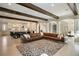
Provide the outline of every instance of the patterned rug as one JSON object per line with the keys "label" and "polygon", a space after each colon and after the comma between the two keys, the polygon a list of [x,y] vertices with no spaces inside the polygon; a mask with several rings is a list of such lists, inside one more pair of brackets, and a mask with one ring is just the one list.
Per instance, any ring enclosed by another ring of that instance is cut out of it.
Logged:
{"label": "patterned rug", "polygon": [[41,40],[33,41],[33,42],[22,44],[18,46],[17,47],[17,48],[23,56],[39,56],[43,53],[47,54],[49,56],[53,56],[57,51],[63,47],[65,43],[61,42],[57,42],[43,39]]}

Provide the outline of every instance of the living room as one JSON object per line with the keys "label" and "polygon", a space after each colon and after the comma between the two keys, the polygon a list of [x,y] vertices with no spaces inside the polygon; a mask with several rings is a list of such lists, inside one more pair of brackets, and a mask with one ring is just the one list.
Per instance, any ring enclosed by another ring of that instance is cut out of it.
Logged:
{"label": "living room", "polygon": [[79,40],[79,35],[78,30],[79,32],[79,25],[78,27],[79,23],[78,24],[79,20],[79,16],[78,13],[79,7],[79,3],[0,3],[0,48],[1,46],[0,51],[0,55],[3,56],[77,56],[79,55],[78,51],[79,53],[79,42],[78,38]]}

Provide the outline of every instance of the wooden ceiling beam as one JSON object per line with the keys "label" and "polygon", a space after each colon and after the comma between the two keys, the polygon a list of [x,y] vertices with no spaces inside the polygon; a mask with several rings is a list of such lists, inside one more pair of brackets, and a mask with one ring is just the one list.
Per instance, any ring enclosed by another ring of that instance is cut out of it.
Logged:
{"label": "wooden ceiling beam", "polygon": [[33,10],[41,13],[47,15],[56,19],[59,19],[59,17],[43,9],[33,4],[29,3],[17,3],[17,4],[25,7]]}
{"label": "wooden ceiling beam", "polygon": [[16,11],[9,9],[2,7],[0,7],[0,11],[1,11],[13,14],[19,15],[27,17],[29,17],[42,20],[47,21],[49,20],[41,17],[35,16],[28,14]]}
{"label": "wooden ceiling beam", "polygon": [[37,23],[39,21],[35,21],[23,19],[12,17],[4,16],[0,15],[0,18],[10,19],[22,21],[33,22]]}
{"label": "wooden ceiling beam", "polygon": [[67,3],[69,7],[73,13],[74,15],[78,15],[78,12],[77,7],[75,3]]}

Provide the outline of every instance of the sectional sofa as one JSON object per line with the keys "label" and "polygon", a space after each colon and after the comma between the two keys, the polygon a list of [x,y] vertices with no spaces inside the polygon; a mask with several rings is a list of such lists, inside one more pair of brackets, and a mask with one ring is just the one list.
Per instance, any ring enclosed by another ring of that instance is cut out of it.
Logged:
{"label": "sectional sofa", "polygon": [[21,37],[21,42],[23,43],[30,42],[43,39],[51,40],[64,42],[64,37],[59,38],[58,35],[59,34],[49,33],[44,33],[42,36],[38,33],[33,33],[35,34],[30,34],[30,38],[26,39],[26,38],[23,34]]}

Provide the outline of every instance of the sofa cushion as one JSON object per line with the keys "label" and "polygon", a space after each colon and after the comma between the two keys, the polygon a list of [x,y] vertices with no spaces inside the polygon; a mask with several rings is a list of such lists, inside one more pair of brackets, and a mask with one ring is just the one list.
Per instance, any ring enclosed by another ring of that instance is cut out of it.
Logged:
{"label": "sofa cushion", "polygon": [[30,35],[29,34],[24,34],[22,35],[26,37],[24,38],[28,38],[26,39],[30,38]]}
{"label": "sofa cushion", "polygon": [[46,39],[58,41],[60,41],[64,42],[64,38],[62,37],[61,39],[57,37],[45,36],[43,37]]}
{"label": "sofa cushion", "polygon": [[29,38],[26,38],[23,34],[21,37],[22,44],[23,43],[34,41],[38,40],[43,38],[43,36],[37,36]]}
{"label": "sofa cushion", "polygon": [[34,33],[29,35],[32,37],[40,36],[40,34],[38,33]]}
{"label": "sofa cushion", "polygon": [[44,33],[45,36],[49,36],[56,37],[58,36],[58,34],[48,33]]}

